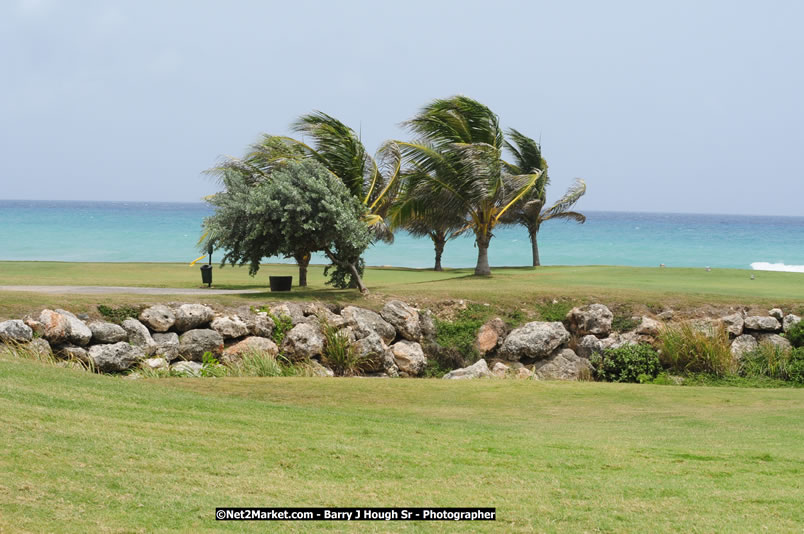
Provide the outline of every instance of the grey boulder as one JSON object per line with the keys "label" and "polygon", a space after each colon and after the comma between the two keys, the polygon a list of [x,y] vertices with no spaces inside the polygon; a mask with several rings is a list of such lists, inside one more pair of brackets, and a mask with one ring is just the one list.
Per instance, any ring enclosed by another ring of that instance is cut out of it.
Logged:
{"label": "grey boulder", "polygon": [[541,322],[537,321],[528,323],[512,331],[506,338],[498,352],[499,357],[511,361],[518,361],[524,358],[533,359],[540,359],[545,358],[570,339],[570,335],[561,322]]}
{"label": "grey boulder", "polygon": [[419,313],[416,309],[401,301],[397,300],[389,300],[383,307],[380,314],[384,320],[395,328],[399,335],[405,339],[412,341],[420,341],[422,337],[422,330],[420,322]]}
{"label": "grey boulder", "polygon": [[181,361],[172,364],[169,369],[177,375],[191,377],[200,377],[203,369],[203,364],[193,361]]}
{"label": "grey boulder", "polygon": [[30,342],[33,338],[33,330],[21,320],[8,320],[6,321],[0,322],[0,342],[9,343],[25,343]]}
{"label": "grey boulder", "polygon": [[247,324],[237,316],[223,316],[214,319],[211,324],[211,328],[219,333],[225,339],[230,339],[239,338],[248,335],[249,332]]}
{"label": "grey boulder", "polygon": [[147,327],[138,320],[136,319],[130,318],[123,321],[122,328],[127,332],[129,344],[142,348],[147,355],[152,355],[157,348],[157,344],[153,339]]}
{"label": "grey boulder", "polygon": [[214,319],[214,312],[210,307],[199,304],[183,304],[174,309],[175,320],[173,328],[179,332],[184,332],[195,329],[199,329],[208,325]]}
{"label": "grey boulder", "polygon": [[578,380],[590,377],[592,368],[588,360],[579,357],[570,349],[563,349],[548,359],[538,362],[534,368],[534,373],[537,378],[547,380]]}
{"label": "grey boulder", "polygon": [[745,318],[744,323],[744,328],[749,330],[774,332],[781,329],[781,324],[775,317],[765,316],[750,316]]}
{"label": "grey boulder", "polygon": [[578,335],[586,335],[591,334],[601,336],[608,335],[611,331],[613,316],[612,312],[605,305],[599,304],[594,304],[586,306],[573,308],[567,315],[570,330]]}
{"label": "grey boulder", "polygon": [[722,317],[721,319],[728,334],[733,337],[738,337],[742,335],[744,327],[745,321],[740,313],[735,313],[730,315]]}
{"label": "grey boulder", "polygon": [[801,321],[801,317],[793,314],[787,314],[783,319],[783,329],[786,334],[795,325]]}
{"label": "grey boulder", "polygon": [[106,344],[94,345],[89,348],[88,357],[98,370],[102,372],[118,372],[127,370],[146,357],[141,348],[133,346],[125,342],[119,342],[114,344]]}
{"label": "grey boulder", "polygon": [[159,304],[147,308],[140,313],[139,320],[151,330],[155,332],[167,332],[175,324],[176,316],[173,310],[167,306]]}
{"label": "grey boulder", "polygon": [[179,337],[179,355],[185,359],[199,362],[203,361],[203,355],[208,352],[217,357],[221,355],[224,349],[224,341],[221,335],[217,331],[209,329],[194,329],[186,332]]}
{"label": "grey boulder", "polygon": [[733,340],[730,347],[730,351],[733,357],[738,360],[742,358],[742,356],[756,349],[759,346],[756,340],[752,335],[744,334],[739,336]]}
{"label": "grey boulder", "polygon": [[416,342],[405,340],[401,340],[389,347],[396,365],[401,376],[410,376],[408,377],[418,376],[424,369],[427,364],[427,360],[420,344]]}
{"label": "grey boulder", "polygon": [[45,309],[40,313],[39,322],[43,324],[44,331],[43,336],[52,343],[70,343],[83,346],[88,344],[93,334],[84,322],[71,313],[64,310],[53,310]]}
{"label": "grey boulder", "polygon": [[278,353],[278,346],[270,339],[254,336],[250,336],[225,348],[222,354],[221,361],[224,363],[234,363],[242,360],[243,356],[250,353],[266,354],[270,356],[276,356]]}
{"label": "grey boulder", "polygon": [[170,361],[174,360],[180,356],[179,351],[180,345],[178,333],[173,332],[167,332],[163,333],[156,333],[152,334],[152,338],[156,345],[155,349],[153,351],[154,354],[159,355]]}
{"label": "grey boulder", "polygon": [[[443,379],[469,379],[488,378],[493,376],[485,359],[480,359],[475,363],[467,367],[451,371],[443,376]],[[498,361],[495,368],[502,371],[503,377],[508,368],[508,367]],[[506,368],[501,370],[500,365]]]}
{"label": "grey boulder", "polygon": [[323,334],[318,326],[308,323],[299,323],[287,332],[283,341],[282,352],[291,359],[296,360],[301,360],[311,358],[322,355],[324,351],[325,339]]}
{"label": "grey boulder", "polygon": [[347,306],[341,312],[341,316],[346,319],[347,325],[351,326],[357,338],[365,337],[374,332],[378,334],[386,344],[392,343],[396,336],[396,331],[394,327],[375,312],[365,309],[351,306]]}
{"label": "grey boulder", "polygon": [[92,334],[92,342],[96,344],[112,344],[127,340],[128,335],[125,329],[119,325],[113,323],[100,321],[94,321],[87,324]]}

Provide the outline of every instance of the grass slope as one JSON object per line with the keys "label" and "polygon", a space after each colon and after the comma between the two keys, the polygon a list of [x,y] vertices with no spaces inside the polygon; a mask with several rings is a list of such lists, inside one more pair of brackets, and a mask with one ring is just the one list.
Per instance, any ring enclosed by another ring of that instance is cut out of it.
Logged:
{"label": "grass slope", "polygon": [[[0,360],[0,531],[115,532],[184,531],[188,532],[289,530],[434,531],[529,532],[800,532],[804,524],[804,390],[766,390],[670,387],[589,383],[351,379],[165,379],[157,381],[131,381],[45,366],[31,361]],[[496,506],[499,520],[494,524],[330,523],[215,523],[214,507],[223,506]]]}
{"label": "grass slope", "polygon": [[[586,266],[579,267],[497,268],[491,277],[474,277],[470,269],[449,270],[438,273],[432,271],[391,268],[369,268],[365,277],[372,292],[378,298],[393,296],[420,302],[460,298],[489,303],[499,307],[522,308],[544,299],[565,298],[581,302],[640,303],[661,309],[666,306],[681,307],[708,305],[742,305],[781,306],[787,309],[804,309],[804,275],[797,273],[765,272],[719,269],[708,272],[702,269]],[[187,288],[200,286],[200,275],[197,268],[185,264],[141,263],[0,262],[0,285],[89,285],[170,287]],[[49,305],[72,306],[80,311],[92,311],[97,303],[166,301],[166,297],[43,295],[6,291],[0,293],[0,317],[16,317],[34,308]],[[309,272],[309,288],[285,294],[263,294],[235,296],[179,297],[175,299],[235,304],[254,303],[275,299],[362,301],[362,297],[353,290],[341,291],[325,286],[322,266],[312,266]],[[215,287],[227,289],[265,288],[270,274],[297,274],[293,265],[266,265],[255,278],[249,277],[246,268],[216,268],[214,272]]]}

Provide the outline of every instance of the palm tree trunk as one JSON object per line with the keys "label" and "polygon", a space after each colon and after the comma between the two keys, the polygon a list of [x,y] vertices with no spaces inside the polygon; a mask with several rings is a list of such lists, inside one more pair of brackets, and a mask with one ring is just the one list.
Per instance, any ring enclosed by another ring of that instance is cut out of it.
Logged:
{"label": "palm tree trunk", "polygon": [[443,271],[441,260],[446,241],[446,238],[443,232],[431,232],[430,236],[434,243],[435,253],[435,262],[434,271]]}
{"label": "palm tree trunk", "polygon": [[487,276],[491,274],[488,258],[488,249],[491,236],[487,234],[481,235],[476,234],[476,243],[478,250],[478,258],[474,275]]}
{"label": "palm tree trunk", "polygon": [[536,267],[540,266],[540,262],[538,244],[538,233],[539,229],[537,228],[534,230],[529,230],[529,235],[531,243],[532,249],[532,266]]}
{"label": "palm tree trunk", "polygon": [[299,280],[298,287],[307,287],[307,277],[308,267],[311,256],[309,253],[301,253],[294,256],[295,261],[296,260],[299,270]]}

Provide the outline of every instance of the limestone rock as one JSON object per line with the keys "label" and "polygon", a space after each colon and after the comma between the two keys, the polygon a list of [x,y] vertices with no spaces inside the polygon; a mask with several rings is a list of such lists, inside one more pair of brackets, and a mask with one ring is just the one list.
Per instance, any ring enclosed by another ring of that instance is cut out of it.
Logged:
{"label": "limestone rock", "polygon": [[781,329],[781,324],[775,317],[765,316],[750,316],[745,318],[744,323],[744,328],[749,330],[775,332]]}
{"label": "limestone rock", "polygon": [[540,379],[551,380],[577,380],[591,376],[591,366],[587,360],[579,357],[570,349],[564,349],[547,359],[541,361],[536,364],[534,368],[534,375]]}
{"label": "limestone rock", "polygon": [[485,355],[498,347],[502,340],[505,333],[505,324],[501,318],[497,317],[488,321],[480,327],[475,340],[474,345],[481,355]]}
{"label": "limestone rock", "polygon": [[743,334],[744,324],[745,321],[740,313],[736,313],[723,317],[721,319],[729,335],[734,337],[738,337]]}
{"label": "limestone rock", "polygon": [[204,366],[200,363],[193,361],[181,361],[171,365],[170,370],[175,373],[181,375],[191,377],[200,377]]}
{"label": "limestone rock", "polygon": [[125,342],[119,342],[114,344],[106,344],[94,345],[89,348],[88,355],[89,359],[100,372],[117,372],[124,371],[130,368],[146,356],[140,347],[136,347]]}
{"label": "limestone rock", "polygon": [[784,312],[780,309],[778,308],[774,308],[768,311],[768,315],[775,318],[779,321],[781,322],[782,321],[784,316]]}
{"label": "limestone rock", "polygon": [[44,356],[52,354],[52,349],[48,341],[43,338],[34,338],[29,342],[23,345],[25,349],[41,356]]}
{"label": "limestone rock", "polygon": [[589,358],[594,354],[603,352],[603,344],[601,340],[595,336],[590,334],[583,337],[578,344],[577,353],[580,357]]}
{"label": "limestone rock", "polygon": [[164,333],[155,333],[151,335],[157,347],[153,350],[154,354],[159,355],[170,361],[174,360],[180,356],[179,352],[180,344],[178,334],[174,332],[168,332]]}
{"label": "limestone rock", "polygon": [[351,306],[347,306],[341,311],[341,315],[353,329],[357,338],[362,338],[367,336],[372,332],[377,333],[387,345],[396,338],[396,332],[395,328],[378,314],[370,310]]}
{"label": "limestone rock", "polygon": [[145,359],[142,363],[142,365],[153,370],[163,369],[167,369],[169,367],[168,362],[165,358],[159,357]]}
{"label": "limestone rock", "polygon": [[33,338],[33,330],[21,320],[8,320],[6,321],[0,322],[0,342],[9,343],[25,343],[30,342]]}
{"label": "limestone rock", "polygon": [[499,361],[492,366],[491,371],[492,375],[498,378],[505,378],[511,369],[509,366]]}
{"label": "limestone rock", "polygon": [[613,318],[613,314],[605,305],[599,304],[593,304],[586,306],[573,308],[567,316],[571,331],[578,335],[586,335],[591,334],[599,336],[607,336],[611,331],[611,327]]}
{"label": "limestone rock", "polygon": [[293,325],[297,325],[303,321],[305,317],[304,311],[302,306],[298,304],[290,302],[286,302],[274,306],[270,308],[270,314],[279,317],[281,316],[288,317],[292,320]]}
{"label": "limestone rock", "polygon": [[195,329],[201,329],[209,324],[214,319],[214,312],[210,307],[199,304],[183,304],[174,309],[175,320],[173,328],[180,333]]}
{"label": "limestone rock", "polygon": [[45,309],[40,313],[39,322],[43,324],[44,328],[43,336],[50,342],[55,344],[66,343],[70,343],[83,346],[88,344],[92,335],[91,330],[79,319],[69,312],[61,313],[65,310],[53,310]]}
{"label": "limestone rock", "polygon": [[240,338],[249,334],[248,325],[237,316],[223,316],[214,319],[211,324],[211,328],[216,331],[225,339]]}
{"label": "limestone rock", "polygon": [[123,321],[122,327],[127,333],[129,343],[142,348],[146,355],[152,355],[157,348],[157,344],[153,339],[147,327],[138,320],[136,319],[130,318]]}
{"label": "limestone rock", "polygon": [[322,355],[324,350],[325,338],[319,327],[308,323],[300,323],[287,332],[284,339],[282,347],[282,352],[289,358],[293,360],[299,360],[311,358]]}
{"label": "limestone rock", "polygon": [[390,300],[385,304],[380,313],[381,317],[388,323],[394,327],[402,338],[412,341],[420,341],[422,337],[422,331],[418,311],[414,308],[403,302],[398,300]]}
{"label": "limestone rock", "polygon": [[179,337],[179,354],[187,360],[202,362],[204,353],[209,352],[215,357],[220,356],[224,348],[224,342],[222,337],[217,331],[209,329],[194,329],[186,332]]}
{"label": "limestone rock", "polygon": [[305,322],[312,324],[317,321],[319,323],[322,321],[328,325],[335,328],[340,329],[346,326],[346,320],[339,315],[333,312],[330,308],[323,304],[318,302],[314,302],[303,307],[303,312],[306,317]]}
{"label": "limestone rock", "polygon": [[128,335],[125,329],[119,325],[113,323],[100,321],[94,321],[87,324],[92,334],[92,338],[91,341],[96,344],[113,344],[119,342],[128,340]]}
{"label": "limestone rock", "polygon": [[401,340],[389,347],[401,376],[409,376],[411,377],[419,375],[425,368],[427,361],[421,346],[419,343],[406,340]]}
{"label": "limestone rock", "polygon": [[221,359],[222,363],[232,363],[241,360],[246,353],[256,353],[267,354],[271,356],[276,356],[279,351],[277,345],[270,339],[254,336],[250,336],[224,349]]}
{"label": "limestone rock", "polygon": [[[475,363],[467,367],[451,371],[443,376],[443,379],[467,379],[488,378],[494,376],[489,368],[485,359],[480,359]],[[499,370],[498,366],[502,365],[507,371],[508,367],[498,362],[494,367]],[[505,376],[505,371],[503,371],[501,376]]]}
{"label": "limestone rock", "polygon": [[89,362],[88,351],[84,348],[71,345],[65,345],[58,348],[57,352],[59,357],[68,360],[77,360],[83,362]]}
{"label": "limestone rock", "polygon": [[254,336],[269,338],[272,336],[275,326],[274,321],[270,318],[266,312],[259,312],[256,314],[245,319],[250,334]]}
{"label": "limestone rock", "polygon": [[151,330],[155,332],[167,332],[174,324],[176,320],[176,316],[173,310],[167,306],[159,304],[147,308],[140,313],[139,320]]}
{"label": "limestone rock", "polygon": [[35,318],[29,316],[25,316],[23,321],[32,331],[36,336],[43,337],[45,332],[45,328],[43,324]]}
{"label": "limestone rock", "polygon": [[801,317],[793,314],[787,314],[783,319],[783,329],[785,333],[789,331],[795,325],[801,321]]}
{"label": "limestone rock", "polygon": [[436,328],[433,313],[429,310],[420,310],[419,315],[420,325],[422,333],[422,341],[433,342],[436,337]]}
{"label": "limestone rock", "polygon": [[315,360],[311,360],[310,365],[310,370],[313,376],[322,377],[334,377],[335,375],[334,371]]}
{"label": "limestone rock", "polygon": [[673,310],[667,310],[663,311],[657,315],[658,320],[667,321],[672,320],[674,316],[674,314]]}
{"label": "limestone rock", "polygon": [[395,366],[392,356],[388,358],[389,349],[377,333],[372,332],[367,336],[355,341],[353,345],[358,356],[365,362],[365,372],[378,372],[383,371],[389,366],[387,360]]}
{"label": "limestone rock", "polygon": [[512,331],[506,338],[498,352],[500,357],[507,360],[518,361],[524,358],[535,359],[545,358],[570,339],[570,335],[561,322],[537,322],[528,323]]}
{"label": "limestone rock", "polygon": [[777,334],[766,333],[764,334],[759,334],[757,339],[758,343],[763,344],[770,344],[783,350],[792,350],[792,345],[789,340]]}
{"label": "limestone rock", "polygon": [[662,323],[652,318],[643,316],[640,323],[635,330],[636,334],[654,337],[659,335],[662,328]]}
{"label": "limestone rock", "polygon": [[730,350],[733,357],[738,360],[745,354],[754,350],[759,346],[756,340],[752,335],[743,334],[734,339],[731,344]]}

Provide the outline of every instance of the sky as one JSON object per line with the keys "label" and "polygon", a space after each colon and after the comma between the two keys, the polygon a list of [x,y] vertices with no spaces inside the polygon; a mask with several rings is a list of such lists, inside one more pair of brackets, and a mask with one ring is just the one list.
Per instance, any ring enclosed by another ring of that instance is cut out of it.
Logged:
{"label": "sky", "polygon": [[203,171],[228,155],[239,156],[262,133],[289,134],[288,125],[301,114],[320,109],[356,129],[371,152],[387,139],[407,137],[400,124],[431,100],[461,93],[485,103],[500,116],[501,123],[541,140],[552,181],[547,200],[558,198],[577,176],[587,181],[588,190],[577,209],[595,210],[784,215],[804,216],[804,168],[800,158],[804,143],[804,1],[541,2],[437,1],[376,2],[228,1],[0,0],[0,199],[197,201],[218,187]]}

